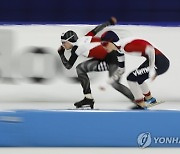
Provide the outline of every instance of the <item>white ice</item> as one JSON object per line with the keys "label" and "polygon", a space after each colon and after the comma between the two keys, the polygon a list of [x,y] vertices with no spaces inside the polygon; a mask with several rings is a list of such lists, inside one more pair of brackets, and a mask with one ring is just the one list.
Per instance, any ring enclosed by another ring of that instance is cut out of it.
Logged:
{"label": "white ice", "polygon": [[[74,105],[73,107],[74,102],[45,102],[37,101],[35,102],[0,102],[0,109],[1,111],[6,110],[11,110],[32,109],[45,110],[49,110],[68,109],[75,109]],[[95,109],[110,110],[129,110],[134,104],[131,102],[124,102],[118,101],[120,102],[95,102],[95,106],[94,107]],[[151,110],[180,110],[180,102],[171,102],[167,101],[163,102],[165,103],[159,104],[148,109]]]}

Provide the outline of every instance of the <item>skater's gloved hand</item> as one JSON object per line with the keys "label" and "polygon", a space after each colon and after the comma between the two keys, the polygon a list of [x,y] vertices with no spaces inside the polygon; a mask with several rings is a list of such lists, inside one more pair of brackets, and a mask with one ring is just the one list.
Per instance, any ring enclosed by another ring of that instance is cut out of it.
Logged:
{"label": "skater's gloved hand", "polygon": [[65,48],[62,46],[60,46],[58,50],[59,55],[60,54],[64,54]]}
{"label": "skater's gloved hand", "polygon": [[151,68],[153,69],[150,69],[149,74],[149,78],[152,80],[150,81],[154,81],[157,76],[157,74],[155,68]]}
{"label": "skater's gloved hand", "polygon": [[115,25],[117,23],[117,19],[115,17],[111,17],[109,20],[109,21],[111,25]]}

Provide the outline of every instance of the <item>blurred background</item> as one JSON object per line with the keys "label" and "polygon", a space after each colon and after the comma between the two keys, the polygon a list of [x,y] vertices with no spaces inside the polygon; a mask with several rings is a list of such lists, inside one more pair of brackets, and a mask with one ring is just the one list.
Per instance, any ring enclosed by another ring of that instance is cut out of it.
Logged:
{"label": "blurred background", "polygon": [[[109,1],[101,0],[0,0],[0,110],[27,109],[62,109],[73,108],[73,103],[83,98],[82,89],[80,85],[77,81],[77,77],[75,67],[77,64],[86,59],[80,58],[71,70],[66,70],[63,66],[57,53],[57,48],[61,45],[60,38],[61,33],[70,29],[75,30],[80,37],[84,35],[98,24],[107,21],[111,16],[115,16],[118,20],[118,25],[108,27],[107,29],[115,30],[121,37],[136,36],[149,40],[152,44],[162,51],[171,60],[171,66],[169,71],[150,85],[154,96],[160,100],[164,100],[167,102],[154,108],[157,110],[168,109],[179,109],[179,103],[180,97],[179,93],[180,81],[179,64],[180,51],[179,47],[180,33],[180,0],[113,0]],[[126,109],[133,104],[121,94],[110,87],[105,91],[100,91],[98,87],[107,81],[107,72],[97,73],[90,74],[93,95],[96,101],[95,108],[106,109]],[[58,153],[60,152],[65,153],[70,148],[58,149],[50,149],[50,152],[46,149],[21,149],[7,149],[2,148],[0,153],[19,154],[40,153]],[[113,153],[119,153],[119,148],[115,149],[102,149],[97,148],[93,149],[81,149],[70,149],[70,153]],[[126,62],[127,70],[121,82],[126,85],[126,75],[140,64],[142,60],[126,56]],[[10,129],[13,124],[8,123],[8,129],[2,129],[1,133],[8,131],[15,133],[18,129],[20,136],[23,131],[18,127]],[[171,152],[179,154],[179,149],[158,149],[158,153]],[[146,149],[135,149],[131,148],[129,153],[144,153]],[[151,153],[158,148],[150,149],[146,152]],[[14,139],[21,140],[17,135]],[[125,148],[123,152],[128,153]],[[1,140],[7,138],[0,137]],[[67,52],[66,57],[70,56]],[[131,126],[128,128],[135,128]]]}
{"label": "blurred background", "polygon": [[111,16],[116,16],[119,20],[120,23],[141,23],[143,22],[148,24],[149,22],[160,23],[172,22],[173,23],[180,21],[180,0],[140,0],[136,1],[132,0],[113,0],[109,1],[99,0],[76,0],[78,1],[70,0],[45,0],[47,1],[41,0],[12,0],[14,1],[6,0],[0,0],[0,22],[36,22],[73,23],[86,23],[95,22],[99,23],[104,21]]}

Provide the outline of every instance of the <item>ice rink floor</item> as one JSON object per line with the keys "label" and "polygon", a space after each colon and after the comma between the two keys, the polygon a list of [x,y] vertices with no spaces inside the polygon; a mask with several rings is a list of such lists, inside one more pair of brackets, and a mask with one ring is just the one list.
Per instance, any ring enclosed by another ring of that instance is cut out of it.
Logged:
{"label": "ice rink floor", "polygon": [[[73,105],[74,102],[65,102],[67,103],[59,102],[0,102],[0,109],[1,111],[6,110],[11,110],[28,109],[32,109],[45,110],[49,110],[54,109],[52,110],[65,109],[75,109],[75,107]],[[98,109],[109,110],[107,109],[114,110],[112,109],[119,110],[126,110],[131,109],[129,108],[133,106],[133,103],[129,102],[97,102],[96,101],[94,109]],[[154,106],[148,109],[153,110],[180,110],[180,102],[164,102],[164,103]]]}

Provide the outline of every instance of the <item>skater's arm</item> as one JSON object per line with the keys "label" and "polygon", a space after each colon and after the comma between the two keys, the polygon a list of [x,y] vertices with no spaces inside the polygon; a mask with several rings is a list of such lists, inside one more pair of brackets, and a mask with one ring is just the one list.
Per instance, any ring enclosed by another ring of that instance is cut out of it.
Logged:
{"label": "skater's arm", "polygon": [[149,75],[152,80],[154,80],[157,74],[156,75],[155,66],[155,51],[154,47],[153,47],[150,45],[148,45],[145,50],[146,55],[147,54],[149,61]]}
{"label": "skater's arm", "polygon": [[122,75],[124,73],[125,69],[125,57],[124,52],[123,52],[116,46],[112,43],[110,42],[103,41],[102,44],[103,46],[107,51],[109,53],[113,51],[117,51],[117,56],[119,69],[120,67],[122,71]]}
{"label": "skater's arm", "polygon": [[125,71],[125,57],[124,53],[119,50],[117,50],[117,51],[118,65],[122,72],[123,75]]}
{"label": "skater's arm", "polygon": [[149,65],[150,69],[153,69],[155,65],[155,50],[152,46],[148,45],[145,50],[145,52],[148,56],[149,60]]}
{"label": "skater's arm", "polygon": [[92,30],[85,35],[88,36],[95,36],[95,35],[106,27],[110,25],[115,25],[117,23],[117,19],[115,17],[111,17],[109,20],[109,21],[106,22],[97,26]]}
{"label": "skater's arm", "polygon": [[70,60],[67,60],[64,54],[65,50],[64,47],[61,46],[58,50],[59,55],[63,64],[67,69],[71,69],[78,57],[78,56],[75,52],[75,51],[77,48],[77,46],[74,46],[71,51],[71,55],[69,59]]}

